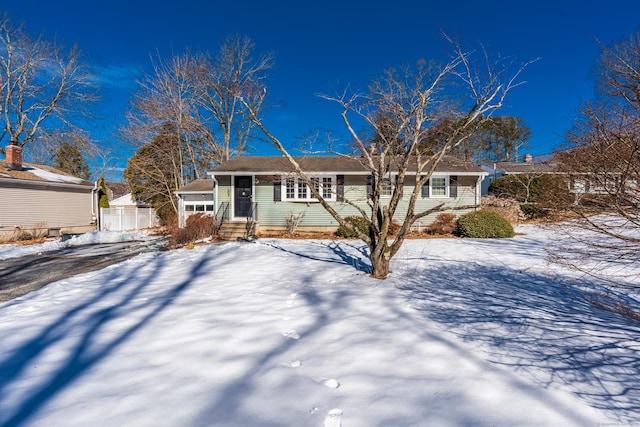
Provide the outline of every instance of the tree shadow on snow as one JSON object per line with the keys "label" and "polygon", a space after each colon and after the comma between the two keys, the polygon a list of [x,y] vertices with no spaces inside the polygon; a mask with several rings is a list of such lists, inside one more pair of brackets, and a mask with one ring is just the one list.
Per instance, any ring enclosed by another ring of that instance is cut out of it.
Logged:
{"label": "tree shadow on snow", "polygon": [[[367,246],[363,242],[359,241],[350,242],[344,241],[309,241],[308,243],[317,247],[318,250],[311,254],[307,252],[303,253],[297,252],[287,247],[287,245],[274,241],[275,242],[262,243],[276,249],[303,258],[318,261],[343,264],[351,266],[361,272],[368,273],[372,273],[372,267],[369,259]],[[332,257],[325,249],[328,249],[339,258]]]}
{"label": "tree shadow on snow", "polygon": [[[193,280],[204,273],[207,258],[203,257],[193,268],[189,277],[149,298],[140,297],[164,267],[163,256],[159,255],[145,263],[145,269],[113,267],[103,270],[105,285],[88,299],[70,308],[31,338],[0,360],[0,402],[6,394],[12,383],[17,380],[52,348],[72,339],[74,343],[59,366],[43,381],[30,387],[13,412],[0,414],[0,424],[4,427],[25,425],[38,410],[84,375],[95,365],[107,357],[164,310],[189,287]],[[113,326],[123,321],[127,326],[119,329]],[[109,306],[103,301],[110,301]]]}
{"label": "tree shadow on snow", "polygon": [[560,384],[574,393],[591,406],[601,410],[620,423],[640,423],[640,324],[619,315],[598,309],[591,305],[588,295],[568,279],[512,269],[507,266],[484,266],[480,264],[436,259],[421,258],[412,260],[411,270],[401,275],[407,281],[398,288],[405,293],[413,306],[426,317],[442,325],[464,341],[481,345],[490,362],[507,367],[543,387]]}

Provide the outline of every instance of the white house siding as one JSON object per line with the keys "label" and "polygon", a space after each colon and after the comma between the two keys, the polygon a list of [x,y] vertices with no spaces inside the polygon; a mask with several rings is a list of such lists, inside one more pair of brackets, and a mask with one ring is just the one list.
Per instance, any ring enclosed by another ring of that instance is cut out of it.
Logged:
{"label": "white house siding", "polygon": [[0,212],[0,231],[9,231],[19,227],[23,229],[39,229],[92,228],[95,224],[92,187],[76,187],[69,185],[64,186],[60,185],[38,184],[21,185],[20,183],[3,182],[0,186],[0,198],[2,205]]}
{"label": "white house siding", "polygon": [[[273,177],[257,176],[257,182],[254,189],[254,201],[258,203],[258,218],[261,227],[281,227],[286,226],[286,220],[289,213],[296,213],[305,212],[299,227],[315,227],[338,226],[337,221],[317,202],[306,202],[274,201]],[[442,202],[452,206],[475,205],[477,198],[476,187],[478,176],[458,176],[458,195],[457,199],[449,198],[424,198],[419,196],[416,203],[416,212],[421,212],[437,205]],[[368,213],[369,209],[366,200],[365,176],[345,175],[344,197],[356,203]],[[396,212],[396,219],[401,220],[406,214],[410,195],[414,188],[412,176],[404,185],[403,199],[400,203]],[[342,202],[331,202],[331,205],[343,216],[360,215],[354,207]],[[227,186],[223,186],[223,181],[219,180],[220,184],[219,201],[229,201],[231,192]],[[430,224],[438,214],[432,214],[422,219],[418,225],[422,226]],[[450,211],[458,215],[470,210]]]}

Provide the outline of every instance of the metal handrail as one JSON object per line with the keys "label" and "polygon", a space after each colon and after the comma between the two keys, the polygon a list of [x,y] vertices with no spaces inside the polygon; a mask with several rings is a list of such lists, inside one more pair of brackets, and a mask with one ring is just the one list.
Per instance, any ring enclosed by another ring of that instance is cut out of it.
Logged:
{"label": "metal handrail", "polygon": [[246,230],[246,236],[244,237],[248,238],[251,232],[251,230],[258,217],[258,205],[256,202],[252,202],[249,214],[247,217]]}
{"label": "metal handrail", "polygon": [[230,205],[229,202],[222,202],[219,207],[218,210],[215,215],[216,226],[216,230],[219,230],[222,225],[224,222],[229,220],[229,209]]}

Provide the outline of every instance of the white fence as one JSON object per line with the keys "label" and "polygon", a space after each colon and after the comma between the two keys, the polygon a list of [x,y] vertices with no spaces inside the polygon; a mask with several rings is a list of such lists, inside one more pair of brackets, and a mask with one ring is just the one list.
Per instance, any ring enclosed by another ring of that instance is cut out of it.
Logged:
{"label": "white fence", "polygon": [[100,230],[105,231],[116,231],[137,230],[147,228],[155,227],[159,225],[159,220],[153,208],[127,208],[118,207],[114,208],[101,208]]}

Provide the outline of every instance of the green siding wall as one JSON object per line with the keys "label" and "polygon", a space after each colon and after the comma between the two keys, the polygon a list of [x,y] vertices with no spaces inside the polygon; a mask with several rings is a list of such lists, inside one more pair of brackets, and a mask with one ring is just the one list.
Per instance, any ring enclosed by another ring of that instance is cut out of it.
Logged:
{"label": "green siding wall", "polygon": [[[299,225],[307,227],[320,226],[338,226],[337,221],[324,209],[320,203],[308,202],[274,201],[273,176],[256,176],[254,180],[254,200],[258,205],[258,220],[262,226],[285,226],[289,213],[299,214],[304,211],[304,217]],[[473,205],[475,200],[477,177],[471,176],[458,176],[458,198],[424,198],[419,196],[416,203],[416,212],[420,212],[436,206],[442,202],[454,207],[458,206]],[[369,208],[366,202],[366,176],[350,176],[345,176],[344,191],[345,198],[354,202],[369,213]],[[219,185],[218,195],[219,203],[232,201],[232,176],[217,177]],[[401,220],[406,214],[409,197],[415,186],[415,180],[409,176],[403,190],[403,198],[396,212],[396,219]],[[358,211],[354,207],[342,202],[330,202],[335,210],[343,216],[358,215]],[[422,219],[418,225],[423,226],[430,224],[438,214],[432,214]],[[469,210],[450,211],[459,215]]]}

